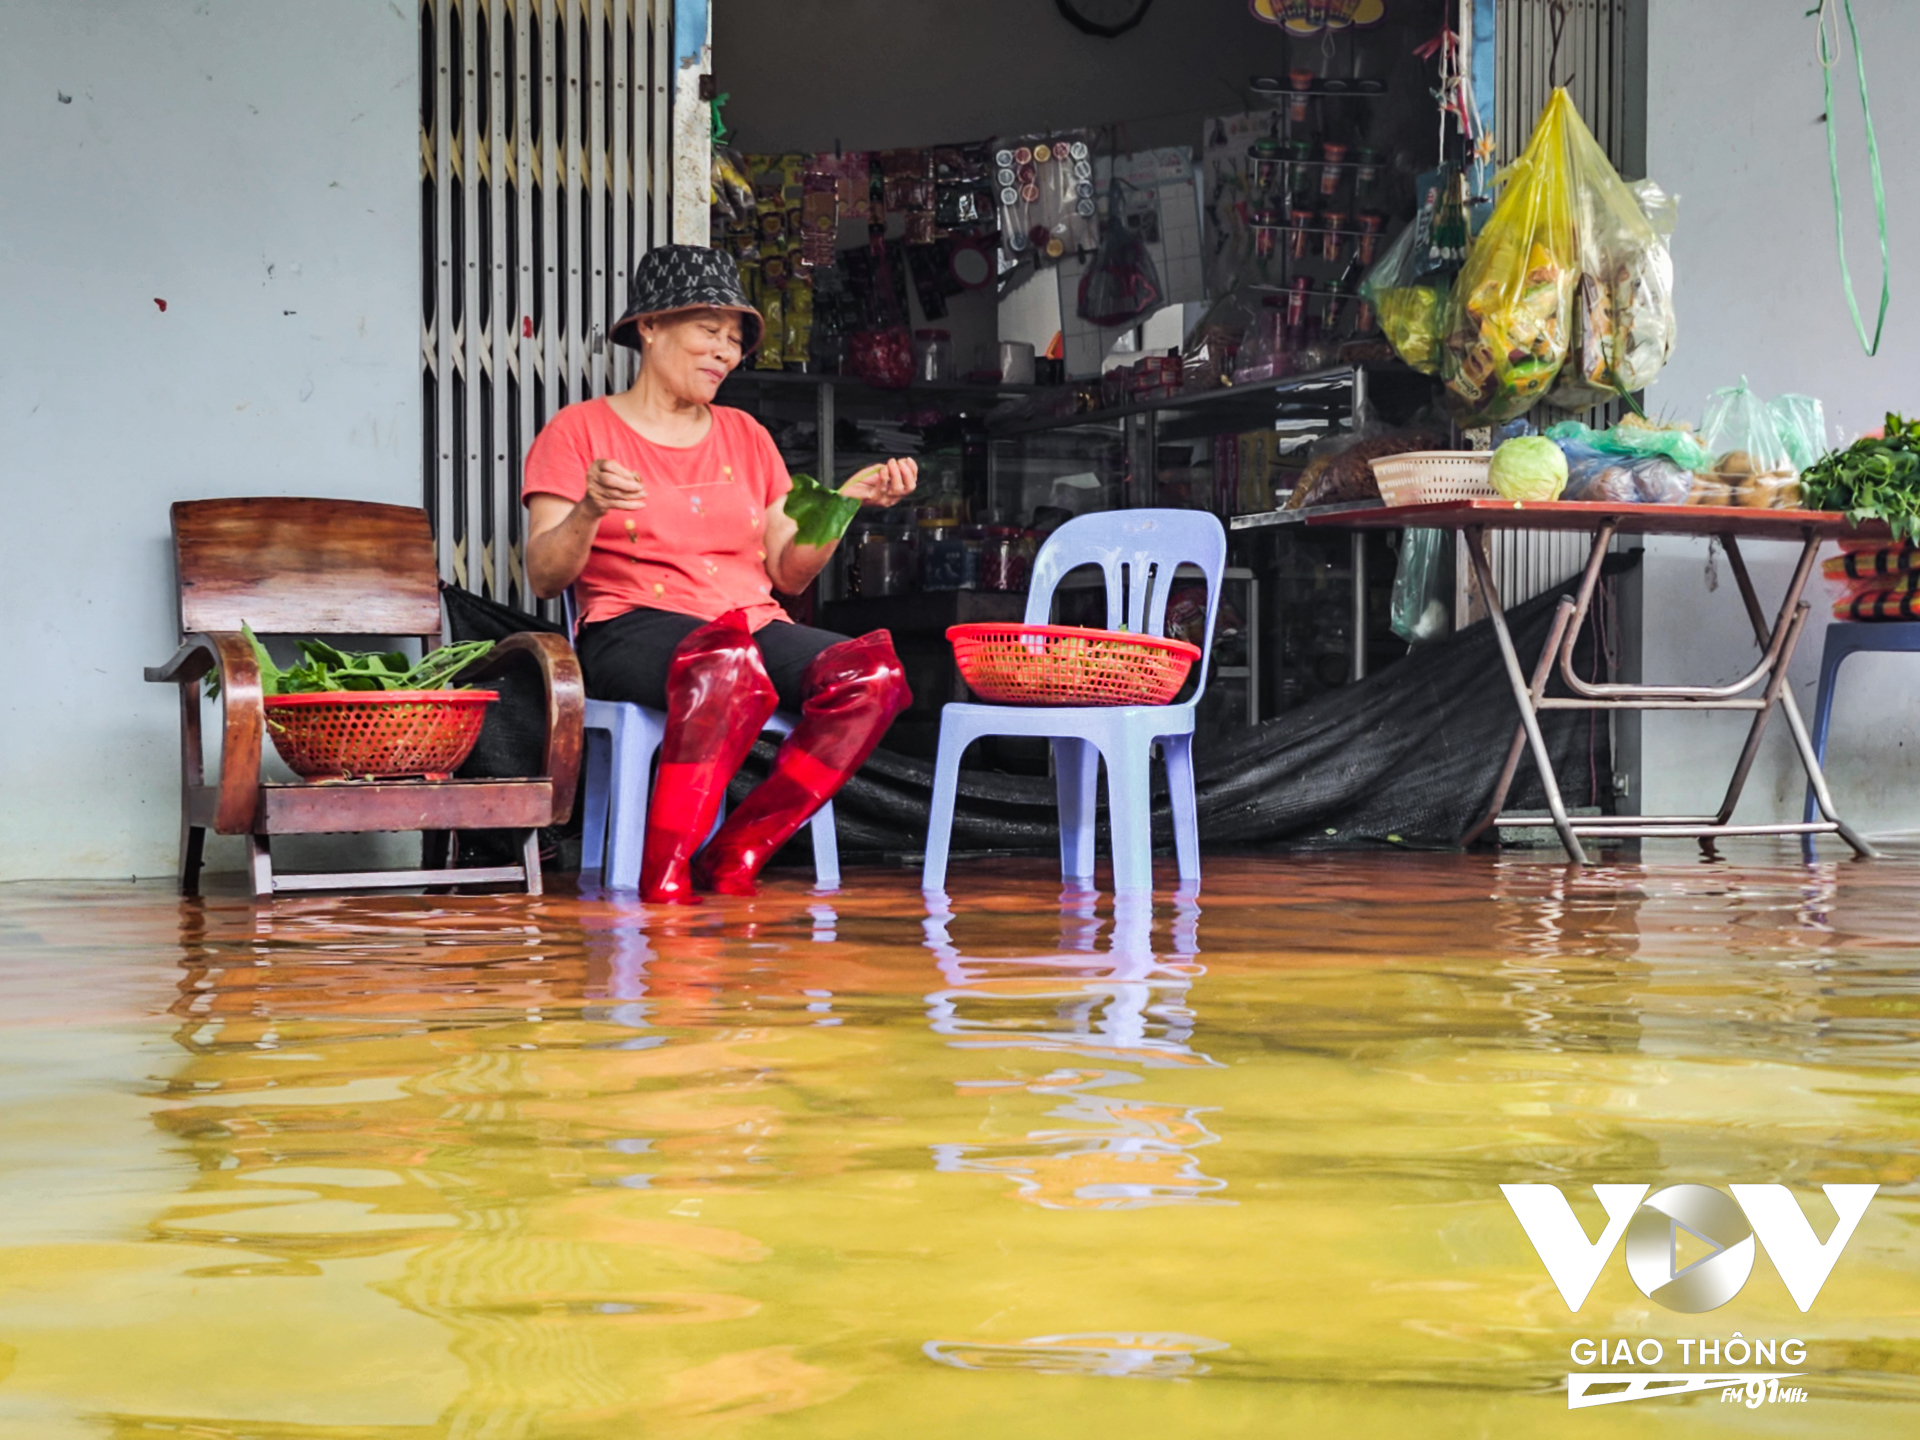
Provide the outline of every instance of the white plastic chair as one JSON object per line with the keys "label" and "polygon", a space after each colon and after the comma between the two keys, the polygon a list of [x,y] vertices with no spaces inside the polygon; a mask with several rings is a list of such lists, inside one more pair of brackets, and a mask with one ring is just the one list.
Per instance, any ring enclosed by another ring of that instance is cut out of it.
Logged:
{"label": "white plastic chair", "polygon": [[[587,699],[583,723],[582,872],[600,870],[604,887],[614,890],[638,890],[653,761],[665,735],[666,713],[634,703]],[[837,889],[841,882],[833,808],[830,800],[809,821],[818,889]],[[767,722],[763,733],[785,736],[799,723],[799,716],[777,711]],[[562,596],[569,639],[576,630],[576,606],[570,589]],[[724,801],[715,828],[725,816]]]}
{"label": "white plastic chair", "polygon": [[1179,877],[1197,882],[1200,872],[1191,745],[1195,712],[1205,687],[1226,556],[1226,533],[1214,515],[1184,510],[1128,510],[1079,516],[1053,532],[1035,560],[1025,615],[1027,624],[1048,624],[1055,589],[1069,570],[1098,564],[1105,578],[1107,628],[1154,636],[1163,635],[1167,600],[1178,565],[1191,563],[1205,574],[1206,618],[1197,688],[1186,702],[1159,706],[1031,707],[949,703],[942,714],[922,889],[943,891],[961,757],[969,744],[988,735],[1044,737],[1051,741],[1056,772],[1062,872],[1069,881],[1093,877],[1098,762],[1105,761],[1115,891],[1152,890],[1150,757],[1157,741],[1166,764]]}

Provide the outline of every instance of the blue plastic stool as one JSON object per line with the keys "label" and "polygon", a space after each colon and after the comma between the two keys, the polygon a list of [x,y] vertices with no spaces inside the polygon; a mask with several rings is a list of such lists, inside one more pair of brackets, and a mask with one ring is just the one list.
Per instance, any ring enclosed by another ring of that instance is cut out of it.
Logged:
{"label": "blue plastic stool", "polygon": [[1067,573],[1083,565],[1098,565],[1105,579],[1107,627],[1155,637],[1164,633],[1165,609],[1178,565],[1193,564],[1206,576],[1206,617],[1198,682],[1192,697],[1180,704],[1152,706],[1031,707],[952,703],[943,707],[922,889],[942,892],[949,854],[960,760],[968,745],[985,736],[1047,737],[1052,746],[1056,776],[1063,878],[1086,881],[1093,876],[1098,763],[1105,760],[1115,891],[1128,892],[1152,889],[1150,761],[1156,741],[1166,764],[1178,868],[1182,881],[1199,880],[1198,832],[1191,748],[1195,711],[1204,690],[1226,560],[1226,532],[1211,513],[1182,510],[1129,510],[1080,516],[1054,531],[1035,559],[1025,615],[1027,624],[1048,624],[1055,589]]}
{"label": "blue plastic stool", "polygon": [[[634,703],[588,699],[584,715],[582,871],[600,870],[606,889],[638,890],[653,760],[665,735],[666,714]],[[818,889],[837,889],[841,883],[833,805],[828,800],[809,821]],[[798,717],[781,711],[768,720],[764,732],[785,736],[798,724]],[[563,599],[569,637],[575,631],[575,604],[570,590]]]}
{"label": "blue plastic stool", "polygon": [[[1841,664],[1848,656],[1861,652],[1920,653],[1920,621],[1834,621],[1826,630],[1816,702],[1810,737],[1813,751],[1823,770],[1838,672]],[[1811,781],[1806,790],[1803,819],[1808,824],[1818,819],[1818,807]],[[1810,858],[1813,852],[1813,837],[1807,836],[1802,848]]]}

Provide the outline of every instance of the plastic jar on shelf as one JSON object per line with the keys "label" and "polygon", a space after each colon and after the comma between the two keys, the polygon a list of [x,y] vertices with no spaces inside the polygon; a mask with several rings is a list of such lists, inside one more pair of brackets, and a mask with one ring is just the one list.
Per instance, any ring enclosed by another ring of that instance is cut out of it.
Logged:
{"label": "plastic jar on shelf", "polygon": [[987,528],[981,551],[979,588],[986,591],[1017,592],[1027,589],[1034,547],[1031,537],[1017,525],[992,525]]}
{"label": "plastic jar on shelf", "polygon": [[942,328],[924,328],[914,331],[914,378],[918,383],[929,384],[949,383],[953,378],[953,361],[951,332]]}

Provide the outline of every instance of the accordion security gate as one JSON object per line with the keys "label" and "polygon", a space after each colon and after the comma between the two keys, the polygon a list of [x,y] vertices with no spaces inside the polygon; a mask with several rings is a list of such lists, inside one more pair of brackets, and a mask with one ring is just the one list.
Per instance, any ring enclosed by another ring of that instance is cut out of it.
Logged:
{"label": "accordion security gate", "polygon": [[434,524],[442,578],[523,610],[534,608],[524,577],[519,483],[526,444],[560,406],[630,384],[633,357],[605,340],[606,321],[624,301],[634,260],[670,233],[672,81],[672,0],[420,0],[423,500]]}

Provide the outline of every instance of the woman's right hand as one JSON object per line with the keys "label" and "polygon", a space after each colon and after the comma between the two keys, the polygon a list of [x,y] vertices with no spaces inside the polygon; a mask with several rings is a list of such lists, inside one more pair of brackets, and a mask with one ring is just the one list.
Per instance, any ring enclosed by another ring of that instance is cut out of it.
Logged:
{"label": "woman's right hand", "polygon": [[616,462],[596,457],[586,473],[586,493],[582,504],[597,517],[608,512],[638,509],[645,503],[645,484],[632,472]]}

